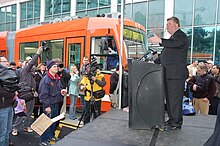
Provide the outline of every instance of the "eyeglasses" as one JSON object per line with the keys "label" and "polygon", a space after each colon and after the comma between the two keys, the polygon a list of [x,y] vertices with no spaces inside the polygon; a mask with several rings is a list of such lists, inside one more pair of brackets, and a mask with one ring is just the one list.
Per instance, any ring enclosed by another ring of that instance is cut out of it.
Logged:
{"label": "eyeglasses", "polygon": [[0,61],[1,62],[9,62],[7,61]]}

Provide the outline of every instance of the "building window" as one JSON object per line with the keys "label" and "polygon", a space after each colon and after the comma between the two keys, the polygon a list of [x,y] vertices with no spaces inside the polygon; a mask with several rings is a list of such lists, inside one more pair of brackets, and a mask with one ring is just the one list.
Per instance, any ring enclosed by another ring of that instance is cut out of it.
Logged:
{"label": "building window", "polygon": [[16,5],[11,5],[9,6],[8,6],[0,8],[0,31],[15,31],[16,29]]}
{"label": "building window", "polygon": [[192,34],[192,28],[191,27],[189,28],[181,28],[181,29],[187,36],[189,41],[188,54],[187,59],[187,61],[190,65],[191,59],[191,55],[192,51],[191,53],[191,48]]}
{"label": "building window", "polygon": [[40,21],[40,0],[31,0],[33,1],[24,2],[20,4],[20,16],[21,18],[20,23],[20,27],[23,28],[27,27],[27,26],[35,24]]}
{"label": "building window", "polygon": [[146,27],[146,13],[147,9],[146,8],[147,2],[143,2],[141,3],[137,3],[133,4],[133,17],[132,17],[134,21],[139,23],[145,27]]}
{"label": "building window", "polygon": [[210,1],[207,5],[207,0],[196,0],[195,5],[194,11],[195,13],[195,25],[213,24],[215,23],[216,6],[216,0],[214,0]]}
{"label": "building window", "polygon": [[159,0],[155,1],[149,1],[148,12],[148,19],[147,23],[148,21],[147,25],[148,24],[147,28],[163,28],[164,26],[164,13],[165,9],[164,6],[165,8],[164,0]]}
{"label": "building window", "polygon": [[194,58],[201,61],[210,60],[214,59],[213,58],[214,38],[214,27],[195,27],[194,30],[193,39],[194,37],[193,46],[193,58]]}
{"label": "building window", "polygon": [[111,0],[99,0],[99,7],[106,6],[110,6],[111,4]]}
{"label": "building window", "polygon": [[65,16],[70,16],[70,7],[71,3],[69,2],[72,0],[46,0],[45,3],[45,20],[52,20],[56,18],[61,18]]}
{"label": "building window", "polygon": [[109,13],[110,13],[111,9],[110,7],[111,5],[111,0],[77,0],[76,3],[77,3],[76,6],[76,15],[77,15],[81,17],[85,17],[89,16],[90,17],[94,17],[98,15],[98,14]]}
{"label": "building window", "polygon": [[217,26],[216,37],[216,41],[215,54],[215,64],[216,64],[220,65],[220,26]]}
{"label": "building window", "polygon": [[96,0],[88,0],[88,8],[97,8],[98,6],[98,1]]}
{"label": "building window", "polygon": [[86,0],[76,0],[76,11],[82,10],[86,9]]}
{"label": "building window", "polygon": [[189,26],[189,25],[191,26],[192,25],[193,11],[193,0],[181,1],[183,0],[177,0],[175,1],[174,12],[174,16],[178,17],[180,21],[180,25],[183,26]]}

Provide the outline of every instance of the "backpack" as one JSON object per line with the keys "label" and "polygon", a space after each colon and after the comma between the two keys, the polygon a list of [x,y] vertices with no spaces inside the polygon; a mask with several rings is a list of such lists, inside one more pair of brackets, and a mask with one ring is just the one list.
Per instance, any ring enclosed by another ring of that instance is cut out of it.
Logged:
{"label": "backpack", "polygon": [[1,65],[0,66],[0,82],[1,86],[7,91],[10,92],[14,92],[18,90],[18,84],[19,80],[14,70],[10,68],[5,67]]}
{"label": "backpack", "polygon": [[182,107],[182,111],[183,115],[189,115],[187,116],[191,115],[195,115],[196,113],[194,107],[190,104],[189,103],[189,99],[184,96],[183,99]]}

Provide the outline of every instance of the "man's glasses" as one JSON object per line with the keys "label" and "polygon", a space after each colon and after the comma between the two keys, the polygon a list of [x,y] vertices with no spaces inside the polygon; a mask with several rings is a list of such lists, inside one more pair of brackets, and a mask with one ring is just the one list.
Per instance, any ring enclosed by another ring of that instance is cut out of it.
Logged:
{"label": "man's glasses", "polygon": [[1,62],[9,62],[7,61],[0,61]]}

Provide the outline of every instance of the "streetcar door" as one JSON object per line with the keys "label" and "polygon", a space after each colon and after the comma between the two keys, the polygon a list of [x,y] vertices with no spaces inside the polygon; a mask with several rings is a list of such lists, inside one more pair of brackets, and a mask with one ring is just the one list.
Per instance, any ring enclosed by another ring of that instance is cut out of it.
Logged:
{"label": "streetcar door", "polygon": [[68,56],[68,67],[70,70],[71,65],[76,65],[79,69],[80,67],[80,60],[81,56],[83,59],[83,54],[82,50],[84,50],[84,37],[79,37],[77,38],[69,38],[67,39],[68,53],[67,52]]}

